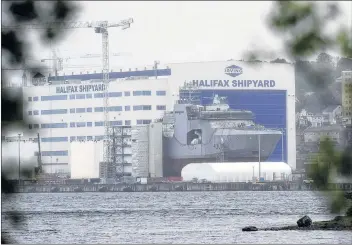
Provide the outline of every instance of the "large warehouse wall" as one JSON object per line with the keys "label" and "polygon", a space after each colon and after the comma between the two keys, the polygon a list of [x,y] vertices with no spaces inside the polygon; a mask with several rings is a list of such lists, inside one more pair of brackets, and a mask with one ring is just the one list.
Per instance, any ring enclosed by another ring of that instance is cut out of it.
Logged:
{"label": "large warehouse wall", "polygon": [[72,142],[70,145],[70,168],[71,178],[75,179],[88,178],[99,178],[99,164],[103,159],[103,141],[95,142],[91,141],[89,142]]}
{"label": "large warehouse wall", "polygon": [[[295,110],[295,86],[294,67],[290,64],[274,64],[263,62],[259,63],[238,61],[220,61],[218,62],[198,62],[190,63],[168,64],[172,71],[169,79],[170,93],[178,93],[179,87],[186,82],[192,83],[196,87],[202,91],[202,104],[210,104],[211,98],[214,94],[227,97],[231,108],[236,109],[245,109],[253,111],[256,117],[255,122],[263,125],[268,128],[284,129],[284,159],[294,170],[296,166]],[[282,161],[281,152],[281,139],[271,157],[267,161]]]}

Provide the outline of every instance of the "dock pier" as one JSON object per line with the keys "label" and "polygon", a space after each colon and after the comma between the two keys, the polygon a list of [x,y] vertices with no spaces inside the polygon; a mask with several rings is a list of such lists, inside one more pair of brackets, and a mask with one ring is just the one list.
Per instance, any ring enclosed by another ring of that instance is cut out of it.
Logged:
{"label": "dock pier", "polygon": [[[17,193],[57,193],[80,192],[178,192],[185,191],[189,192],[212,191],[286,191],[313,190],[313,188],[309,185],[292,182],[274,182],[252,183],[241,182],[211,183],[200,183],[178,182],[171,182],[169,183],[161,183],[141,184],[137,183],[133,184],[122,184],[124,183],[116,184],[52,184],[50,185],[32,184],[16,186],[15,191]],[[347,183],[345,184],[333,184],[332,188],[347,190],[352,190],[352,183]]]}

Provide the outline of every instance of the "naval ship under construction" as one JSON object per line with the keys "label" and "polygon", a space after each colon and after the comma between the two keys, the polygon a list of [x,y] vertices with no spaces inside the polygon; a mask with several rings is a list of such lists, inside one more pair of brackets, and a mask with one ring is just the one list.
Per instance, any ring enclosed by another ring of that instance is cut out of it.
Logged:
{"label": "naval ship under construction", "polygon": [[220,97],[216,94],[213,95],[212,104],[208,105],[202,105],[197,91],[186,85],[180,89],[180,98],[174,106],[174,111],[165,112],[162,120],[163,128],[163,150],[164,176],[180,176],[182,168],[189,163],[208,162],[250,162],[263,161],[267,160],[274,150],[282,135],[282,131],[278,129],[269,129],[254,122],[255,116],[252,111],[244,110],[234,110],[230,108],[226,97]]}

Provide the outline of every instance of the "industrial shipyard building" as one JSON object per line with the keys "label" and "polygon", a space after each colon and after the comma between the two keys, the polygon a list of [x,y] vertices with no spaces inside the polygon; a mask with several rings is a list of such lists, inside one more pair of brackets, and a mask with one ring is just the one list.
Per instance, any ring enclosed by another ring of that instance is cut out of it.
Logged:
{"label": "industrial shipyard building", "polygon": [[[114,128],[115,160],[120,165],[124,176],[145,177],[180,176],[182,170],[186,165],[195,163],[238,162],[244,164],[258,161],[287,163],[294,170],[296,162],[295,121],[295,88],[294,67],[289,64],[278,64],[235,61],[221,61],[217,62],[204,62],[169,64],[167,68],[155,70],[136,70],[110,72],[109,97],[109,115],[110,125]],[[44,172],[51,173],[69,174],[73,178],[104,178],[113,177],[116,166],[109,172],[103,162],[104,114],[104,85],[102,81],[102,74],[61,74],[57,76],[45,78],[38,76],[23,84],[20,90],[24,97],[23,117],[28,121],[28,128],[21,137],[22,161],[33,161],[38,153],[37,132],[40,136],[41,160]],[[3,135],[3,158],[12,155],[16,158],[17,140],[16,133],[14,137]]]}

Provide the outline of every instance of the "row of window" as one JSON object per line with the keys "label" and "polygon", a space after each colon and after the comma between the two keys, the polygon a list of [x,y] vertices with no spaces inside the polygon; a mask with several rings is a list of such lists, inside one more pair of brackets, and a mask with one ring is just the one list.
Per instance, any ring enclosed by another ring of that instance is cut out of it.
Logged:
{"label": "row of window", "polygon": [[[56,95],[42,96],[40,97],[41,101],[49,101],[62,100],[66,100],[69,98],[70,100],[77,99],[85,99],[100,98],[104,98],[104,93],[95,93],[93,94],[80,94],[60,95]],[[133,96],[151,96],[152,92],[150,91],[134,91],[132,92]],[[122,97],[123,93],[121,92],[109,92],[108,95],[110,97]],[[39,101],[39,96],[34,96],[36,97],[28,97],[28,102],[35,101]],[[156,95],[159,96],[166,96],[166,91],[156,91]],[[123,96],[128,97],[132,95],[129,91],[125,91]]]}
{"label": "row of window", "polygon": [[[70,141],[83,141],[101,140],[105,137],[103,136],[71,136],[70,139]],[[48,142],[67,142],[69,141],[69,137],[49,137],[45,138],[41,138],[41,142],[47,143]]]}
{"label": "row of window", "polygon": [[[40,125],[40,127],[44,129],[55,128],[66,128],[71,127],[69,128],[80,127],[92,127],[93,123],[91,122],[70,122],[69,124],[67,123],[45,123]],[[150,124],[152,120],[146,119],[139,119],[136,121],[137,125],[146,124]],[[113,126],[122,126],[123,124],[123,120],[118,120],[120,121],[110,121],[110,125]],[[100,127],[104,126],[104,122],[102,121],[96,121],[98,122],[94,122],[94,126],[96,127]],[[39,124],[29,124],[29,129],[37,129],[39,128]],[[126,126],[130,126],[131,124],[131,120],[124,120]]]}
{"label": "row of window", "polygon": [[[41,115],[47,115],[62,114],[66,114],[68,113],[68,109],[55,109],[51,110],[41,110]],[[93,112],[93,107],[89,107],[91,108],[73,108],[69,109],[70,114],[71,113],[86,113]],[[152,110],[152,106],[150,105],[136,105],[134,106],[133,107],[133,111],[146,110]],[[123,111],[123,107],[121,106],[110,106],[108,110],[111,112],[112,111]],[[103,112],[104,111],[104,107],[94,107],[94,112]],[[157,105],[155,110],[166,110],[166,106],[164,105]],[[33,110],[35,111],[28,111],[28,115],[39,115],[39,111],[37,110]],[[131,106],[126,106],[124,107],[125,111],[129,111],[131,110]]]}
{"label": "row of window", "polygon": [[[64,151],[43,151],[41,152],[41,156],[68,156],[68,151],[66,150]],[[35,152],[34,155],[37,156],[38,156],[38,152]]]}
{"label": "row of window", "polygon": [[[102,140],[104,139],[104,135],[101,135],[97,136],[79,136],[61,137],[47,137],[41,138],[41,142],[45,143],[52,142],[68,142],[70,139],[71,143],[73,141],[91,141],[95,140],[97,141]],[[37,142],[37,139],[32,140],[35,142]]]}

